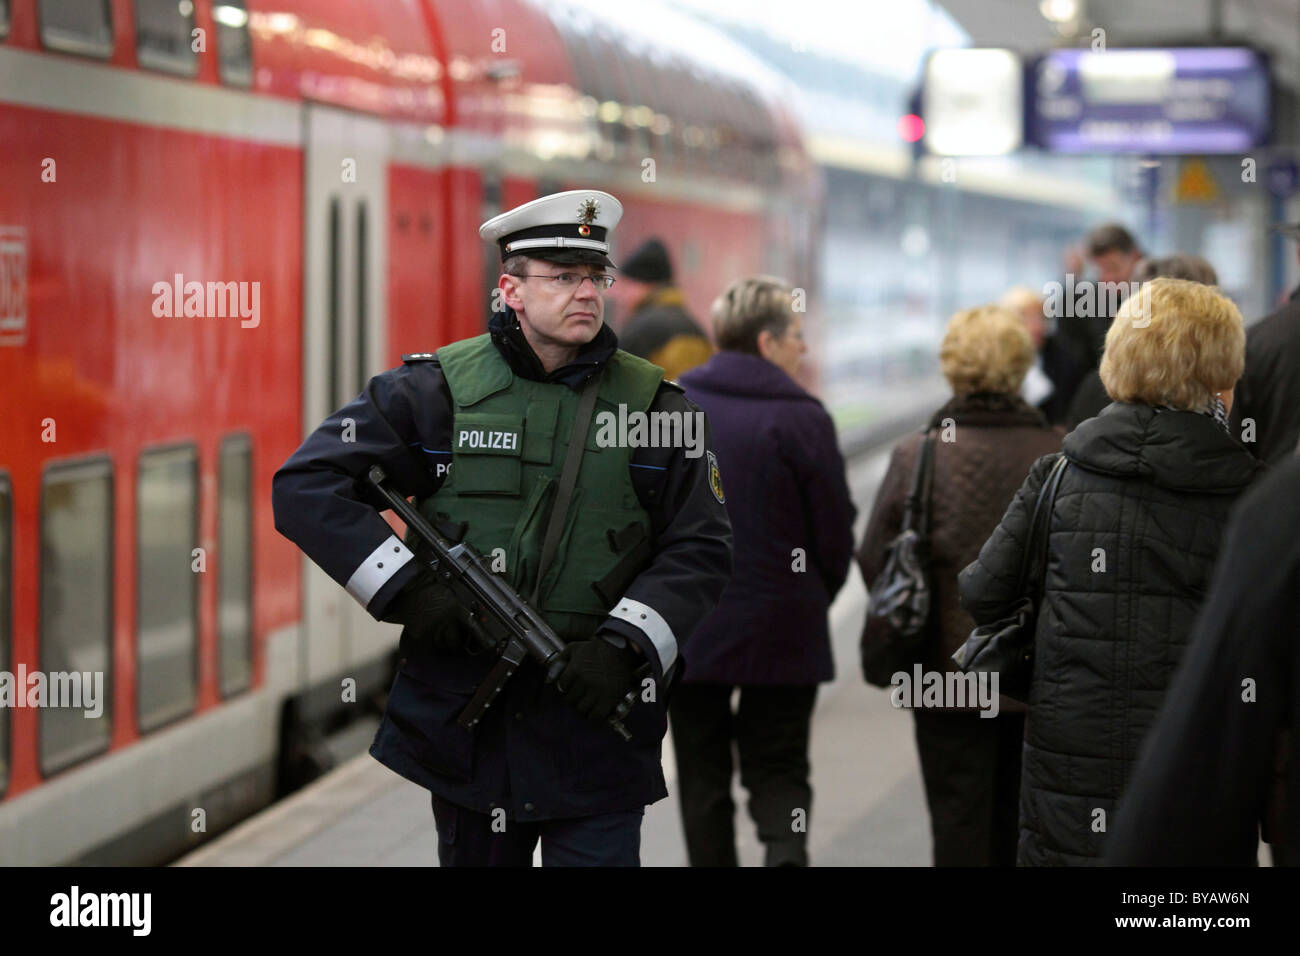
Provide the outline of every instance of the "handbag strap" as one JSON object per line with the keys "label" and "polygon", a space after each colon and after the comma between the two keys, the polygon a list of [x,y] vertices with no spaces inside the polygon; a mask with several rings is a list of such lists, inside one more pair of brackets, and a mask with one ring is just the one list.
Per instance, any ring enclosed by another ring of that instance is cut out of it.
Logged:
{"label": "handbag strap", "polygon": [[1059,484],[1068,462],[1063,452],[1054,464],[1039,492],[1031,521],[1031,533],[1022,564],[1022,584],[1021,593],[1026,594],[1032,587],[1034,598],[1040,595],[1044,588],[1049,545],[1050,520]]}
{"label": "handbag strap", "polygon": [[923,436],[910,492],[906,500],[902,526],[902,530],[914,530],[923,539],[928,539],[930,520],[930,503],[933,469],[934,434],[933,429],[927,429]]}
{"label": "handbag strap", "polygon": [[557,491],[550,510],[535,581],[529,601],[530,605],[536,608],[542,584],[559,543],[575,487],[603,370],[603,368],[591,376],[584,385],[570,432],[567,451]]}

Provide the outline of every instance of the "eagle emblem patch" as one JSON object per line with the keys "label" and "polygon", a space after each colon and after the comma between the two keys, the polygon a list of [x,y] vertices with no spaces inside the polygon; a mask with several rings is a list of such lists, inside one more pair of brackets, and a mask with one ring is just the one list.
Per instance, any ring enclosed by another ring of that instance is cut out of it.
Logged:
{"label": "eagle emblem patch", "polygon": [[578,208],[577,218],[580,224],[578,228],[580,235],[585,236],[590,234],[590,225],[599,214],[600,205],[598,200],[594,198],[588,198],[582,202]]}
{"label": "eagle emblem patch", "polygon": [[712,451],[707,451],[707,458],[709,481],[710,487],[715,498],[720,504],[724,504],[725,500],[719,466],[716,457]]}

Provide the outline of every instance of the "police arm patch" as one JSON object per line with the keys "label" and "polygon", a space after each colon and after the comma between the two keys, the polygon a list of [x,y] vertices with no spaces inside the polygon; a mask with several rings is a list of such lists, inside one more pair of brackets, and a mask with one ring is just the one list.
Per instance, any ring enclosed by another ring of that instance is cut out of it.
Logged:
{"label": "police arm patch", "polygon": [[707,459],[709,483],[712,492],[716,500],[721,504],[725,504],[725,497],[723,489],[720,471],[715,454],[711,451],[707,451]]}

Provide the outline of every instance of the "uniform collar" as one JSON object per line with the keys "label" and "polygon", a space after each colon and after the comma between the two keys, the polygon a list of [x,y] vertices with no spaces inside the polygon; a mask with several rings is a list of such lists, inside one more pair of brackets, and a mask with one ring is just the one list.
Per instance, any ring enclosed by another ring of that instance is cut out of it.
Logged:
{"label": "uniform collar", "polygon": [[507,306],[505,313],[493,313],[488,326],[492,341],[513,373],[528,380],[565,385],[576,390],[593,374],[603,367],[618,349],[617,335],[604,323],[593,340],[581,348],[576,360],[547,374],[525,336],[515,312]]}

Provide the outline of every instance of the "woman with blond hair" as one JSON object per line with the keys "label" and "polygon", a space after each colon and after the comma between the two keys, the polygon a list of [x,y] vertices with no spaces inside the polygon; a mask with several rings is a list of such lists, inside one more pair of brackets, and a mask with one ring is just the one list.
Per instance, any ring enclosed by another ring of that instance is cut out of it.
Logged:
{"label": "woman with blond hair", "polygon": [[[1231,506],[1262,468],[1227,432],[1227,414],[1244,362],[1244,328],[1238,308],[1217,290],[1193,281],[1159,277],[1145,284],[1121,306],[1107,333],[1099,375],[1113,403],[1065,437],[1064,463],[1048,525],[1045,585],[1037,616],[1020,791],[1018,865],[1089,865],[1100,863],[1106,832],[1133,771],[1140,745],[1163,700],[1207,588]],[[1018,575],[1029,535],[1030,517],[1056,454],[1036,462],[996,530],[960,577],[961,603],[978,623],[991,623],[1009,614],[1019,598]]]}
{"label": "woman with blond hair", "polygon": [[[1132,283],[1143,283],[1160,277],[1190,280],[1210,286],[1218,285],[1217,274],[1212,265],[1201,256],[1185,253],[1175,253],[1164,257],[1144,259],[1138,263],[1132,278]],[[1079,383],[1062,420],[1069,431],[1081,422],[1096,415],[1110,403],[1110,399],[1101,380],[1098,369],[1094,368],[1085,375]]]}
{"label": "woman with blond hair", "polygon": [[[894,661],[889,648],[898,638],[885,618],[869,614],[862,638],[863,672],[872,683],[883,684],[896,666],[908,673],[917,662],[929,673],[956,670],[949,658],[971,632],[973,622],[957,601],[957,573],[976,556],[1036,458],[1059,448],[1061,436],[1020,395],[1023,380],[1034,359],[1034,343],[1020,316],[1003,306],[989,305],[959,312],[949,321],[940,351],[941,366],[954,397],[934,413],[925,432],[908,437],[895,448],[857,557],[869,588],[885,565],[887,547],[901,530],[906,502],[923,442],[932,442],[932,490],[925,505],[930,517],[929,565],[933,608],[915,660]],[[913,710],[915,733],[930,814],[935,866],[1012,865],[1015,859],[1018,790],[1023,706],[1004,698],[995,717],[982,717],[974,704]]]}

